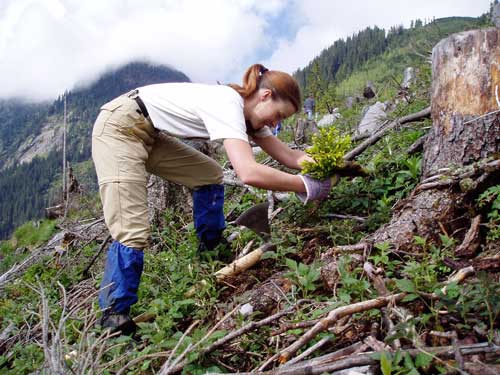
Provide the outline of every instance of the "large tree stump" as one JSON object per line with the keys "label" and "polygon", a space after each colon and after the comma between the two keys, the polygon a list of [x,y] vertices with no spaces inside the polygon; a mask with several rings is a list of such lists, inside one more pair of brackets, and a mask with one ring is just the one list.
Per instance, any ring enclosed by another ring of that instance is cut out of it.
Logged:
{"label": "large tree stump", "polygon": [[499,116],[495,114],[478,118],[480,116],[500,109],[495,92],[500,89],[500,49],[499,45],[500,33],[498,29],[488,29],[460,33],[443,40],[434,47],[432,55],[432,70],[433,74],[432,91],[432,113],[433,127],[426,142],[423,163],[423,177],[429,175],[439,168],[466,165],[493,154],[498,151],[500,135]]}
{"label": "large tree stump", "polygon": [[[497,28],[464,32],[450,36],[437,44],[432,51],[432,73],[433,77],[431,94],[433,126],[425,141],[422,168],[422,179],[435,175],[443,168],[461,168],[483,159],[497,156],[500,148],[500,106],[497,102],[496,93],[500,84],[500,34]],[[460,190],[457,183],[445,189],[416,190],[398,209],[389,223],[372,234],[367,240],[371,242],[389,241],[397,248],[412,250],[414,235],[430,239],[438,239],[438,234],[443,234],[443,229],[448,233],[452,233],[457,229],[466,227],[471,219],[466,207],[467,193]]]}

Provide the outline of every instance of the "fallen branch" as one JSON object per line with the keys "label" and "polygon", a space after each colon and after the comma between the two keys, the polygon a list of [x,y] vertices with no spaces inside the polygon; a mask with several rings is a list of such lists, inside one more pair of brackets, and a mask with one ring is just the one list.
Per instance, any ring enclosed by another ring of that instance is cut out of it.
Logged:
{"label": "fallen branch", "polygon": [[427,117],[431,114],[431,110],[429,106],[423,110],[400,118],[390,123],[375,133],[370,137],[352,150],[344,155],[344,160],[348,161],[352,160],[366,150],[370,146],[374,144],[380,140],[386,133],[396,127],[401,125],[405,123],[415,121]]}
{"label": "fallen branch", "polygon": [[[251,322],[237,330],[230,333],[221,338],[206,348],[200,350],[200,355],[204,355],[213,351],[225,344],[242,335],[248,332],[269,324],[278,319],[291,313],[301,305],[301,304],[306,302],[306,300],[299,300],[296,304],[292,306],[287,309],[275,314],[256,322]],[[180,371],[188,364],[188,360],[184,360],[175,366],[171,367],[168,373],[174,373]],[[227,316],[232,313],[240,306],[238,306],[230,312]],[[217,326],[222,322],[220,322],[215,326]],[[167,373],[161,374],[166,375]]]}
{"label": "fallen branch", "polygon": [[[338,320],[343,317],[366,311],[375,308],[380,308],[386,306],[390,303],[394,304],[401,301],[408,293],[398,293],[390,295],[383,296],[373,299],[356,303],[350,305],[339,307],[331,311],[326,317],[321,319],[308,331],[292,344],[280,352],[279,363],[285,363],[301,348],[309,342],[320,333],[326,330],[334,324]],[[444,295],[447,291],[447,285],[453,282],[459,283],[469,276],[474,274],[474,267],[467,267],[450,276],[445,285],[441,290]],[[434,292],[430,298],[439,298]]]}
{"label": "fallen branch", "polygon": [[402,300],[406,295],[406,293],[399,293],[390,295],[356,303],[349,305],[340,307],[333,310],[326,317],[322,319],[307,332],[302,336],[298,340],[280,352],[279,363],[285,363],[302,347],[311,341],[318,334],[326,330],[342,317],[369,310],[375,308],[379,308],[390,303],[396,303]]}
{"label": "fallen branch", "polygon": [[469,229],[466,234],[462,243],[454,250],[454,255],[458,257],[472,257],[476,252],[479,247],[480,243],[478,240],[479,234],[479,228],[481,220],[481,215],[477,215],[472,221]]}
{"label": "fallen branch", "polygon": [[21,262],[21,263],[13,265],[12,267],[0,276],[0,292],[2,292],[5,285],[14,279],[18,278],[20,276],[30,267],[41,260],[44,256],[48,255],[47,251],[51,249],[50,247],[41,247],[41,248],[34,250],[32,254]]}
{"label": "fallen branch", "polygon": [[[379,365],[379,360],[373,358],[378,352],[366,352],[361,354],[358,354],[337,360],[332,360],[328,363],[319,364],[315,364],[311,361],[290,367],[280,367],[274,370],[269,371],[253,372],[225,373],[225,375],[297,375],[301,374],[318,375],[365,365]],[[409,354],[412,358],[423,352],[432,354],[436,357],[443,359],[454,358],[457,350],[464,356],[486,353],[500,353],[500,346],[495,344],[483,343],[467,345],[458,346],[428,347],[420,349],[400,350],[401,354]],[[205,375],[223,375],[220,373],[208,373]]]}
{"label": "fallen branch", "polygon": [[228,278],[236,275],[242,272],[255,265],[261,258],[264,253],[268,251],[273,251],[276,249],[276,245],[270,243],[266,243],[255,250],[242,257],[237,259],[230,264],[224,267],[215,273],[215,275],[217,282],[221,282]]}

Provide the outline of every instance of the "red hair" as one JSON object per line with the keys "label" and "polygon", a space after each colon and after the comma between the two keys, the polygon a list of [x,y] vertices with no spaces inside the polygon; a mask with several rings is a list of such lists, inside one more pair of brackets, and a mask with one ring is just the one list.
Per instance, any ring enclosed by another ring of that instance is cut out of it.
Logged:
{"label": "red hair", "polygon": [[301,95],[299,86],[296,80],[290,75],[284,72],[279,71],[269,70],[260,64],[254,64],[248,68],[243,77],[243,85],[231,84],[228,85],[238,92],[243,98],[247,98],[254,94],[258,90],[262,88],[271,90],[274,98],[289,101],[295,108],[295,112],[298,112],[301,107]]}

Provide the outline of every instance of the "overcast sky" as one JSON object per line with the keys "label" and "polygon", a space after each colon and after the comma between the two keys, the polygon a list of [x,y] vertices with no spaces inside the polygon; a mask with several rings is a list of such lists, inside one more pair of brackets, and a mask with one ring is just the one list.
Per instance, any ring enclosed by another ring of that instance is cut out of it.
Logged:
{"label": "overcast sky", "polygon": [[489,9],[490,0],[274,0],[0,0],[0,98],[19,96],[36,100],[51,99],[80,83],[89,83],[105,71],[134,60],[143,60],[169,65],[187,74],[193,81],[209,83],[221,82],[240,82],[244,70],[254,62],[262,62],[269,68],[292,72],[307,65],[313,58],[339,38],[344,38],[367,27],[376,25],[386,29],[395,25],[410,26],[410,21],[419,18],[423,20],[452,16],[479,16]]}

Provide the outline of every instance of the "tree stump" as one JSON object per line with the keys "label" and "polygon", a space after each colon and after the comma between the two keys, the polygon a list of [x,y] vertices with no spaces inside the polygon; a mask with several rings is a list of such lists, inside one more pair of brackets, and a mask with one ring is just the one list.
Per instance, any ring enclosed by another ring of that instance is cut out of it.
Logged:
{"label": "tree stump", "polygon": [[500,109],[500,105],[497,101],[496,90],[500,90],[500,33],[498,29],[487,29],[470,31],[452,35],[435,45],[432,55],[432,113],[433,127],[426,141],[423,162],[423,177],[428,176],[440,168],[454,166],[463,166],[484,158],[498,151],[500,135],[499,118],[498,112],[481,118],[480,116]]}
{"label": "tree stump", "polygon": [[[497,157],[500,150],[500,105],[497,101],[496,93],[500,84],[500,32],[496,29],[486,29],[469,31],[455,34],[439,42],[432,51],[432,73],[431,106],[433,126],[425,141],[422,168],[422,180],[439,173],[444,168],[459,169],[490,157]],[[467,228],[471,220],[466,203],[471,200],[470,192],[461,190],[458,184],[453,184],[444,189],[415,190],[406,201],[401,204],[389,223],[372,234],[367,240],[371,242],[389,241],[396,248],[412,251],[414,235],[438,241],[440,234],[453,233],[458,229]],[[475,190],[475,197],[481,191]],[[496,175],[498,184],[498,169]]]}
{"label": "tree stump", "polygon": [[316,122],[312,120],[302,119],[304,118],[299,118],[297,122],[296,126],[294,130],[294,140],[297,145],[309,143],[312,139],[312,135],[319,132]]}

